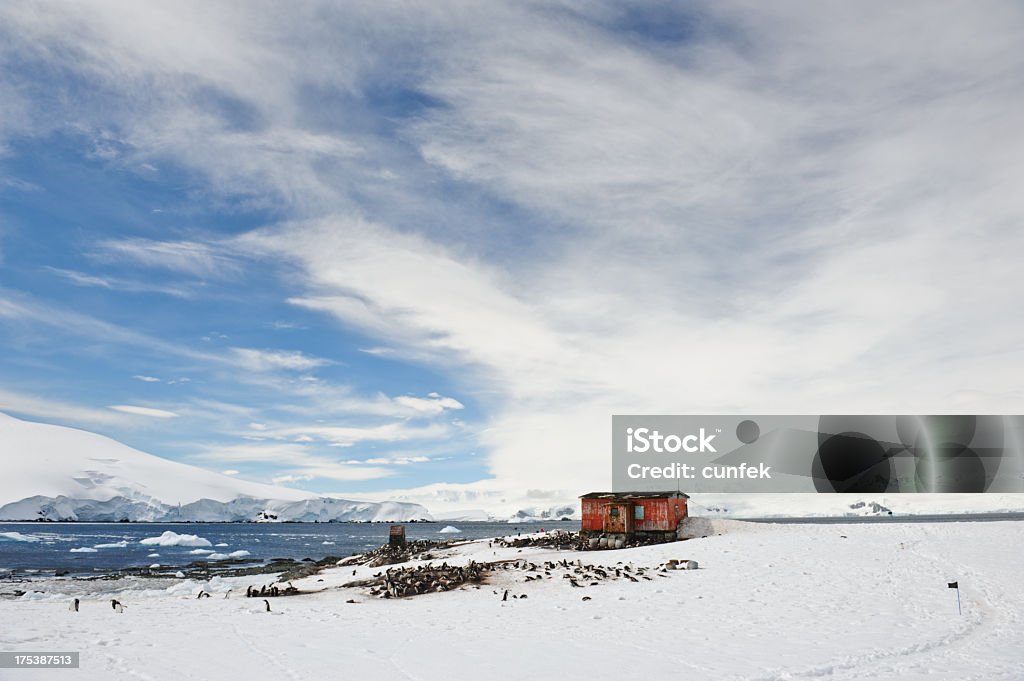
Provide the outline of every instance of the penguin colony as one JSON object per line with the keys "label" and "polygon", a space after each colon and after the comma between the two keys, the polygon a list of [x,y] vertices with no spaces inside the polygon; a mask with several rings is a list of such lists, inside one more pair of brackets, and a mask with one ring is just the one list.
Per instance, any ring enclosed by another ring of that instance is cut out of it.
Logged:
{"label": "penguin colony", "polygon": [[612,545],[608,541],[602,542],[600,537],[587,537],[577,533],[562,531],[556,531],[537,536],[509,538],[504,537],[495,539],[493,543],[499,546],[509,548],[541,547],[559,550],[591,551],[618,548],[630,548],[663,543],[677,540],[673,538],[667,539],[660,535],[631,535]]}
{"label": "penguin colony", "polygon": [[405,562],[415,559],[426,560],[432,560],[431,551],[448,547],[454,543],[453,541],[446,541],[424,540],[412,540],[403,545],[395,545],[385,544],[376,549],[342,561],[339,565],[367,565],[371,567],[377,567]]}
{"label": "penguin colony", "polygon": [[375,574],[372,579],[356,582],[352,586],[370,586],[369,595],[384,598],[401,598],[430,593],[435,593],[453,590],[467,584],[478,585],[484,578],[489,564],[471,562],[465,566],[450,566],[445,563],[439,566],[428,564],[416,567],[400,568],[392,568]]}
{"label": "penguin colony", "polygon": [[[444,592],[470,585],[477,589],[489,576],[500,571],[517,571],[525,573],[523,582],[559,579],[572,588],[596,587],[602,582],[622,579],[638,583],[642,581],[655,581],[653,576],[667,578],[669,570],[698,568],[695,561],[672,559],[653,568],[635,566],[621,562],[613,566],[585,564],[580,560],[545,561],[536,563],[521,559],[485,563],[471,562],[465,566],[450,566],[446,563],[436,566],[430,563],[416,567],[392,568],[376,573],[371,578],[347,583],[344,587],[370,587],[369,595],[381,598],[403,598],[430,593]],[[509,600],[510,592],[506,589],[502,595],[503,602]],[[525,599],[528,595],[511,595],[513,599]]]}
{"label": "penguin colony", "polygon": [[299,593],[298,589],[289,582],[283,589],[276,584],[266,585],[259,587],[247,586],[246,591],[246,597],[254,597],[263,598],[295,595]]}

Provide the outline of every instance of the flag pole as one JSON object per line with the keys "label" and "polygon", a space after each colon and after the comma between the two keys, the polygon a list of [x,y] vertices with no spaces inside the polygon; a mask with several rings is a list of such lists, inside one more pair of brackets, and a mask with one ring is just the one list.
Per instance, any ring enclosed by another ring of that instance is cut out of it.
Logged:
{"label": "flag pole", "polygon": [[958,586],[956,589],[958,605],[958,615],[962,615],[960,596],[959,590]]}

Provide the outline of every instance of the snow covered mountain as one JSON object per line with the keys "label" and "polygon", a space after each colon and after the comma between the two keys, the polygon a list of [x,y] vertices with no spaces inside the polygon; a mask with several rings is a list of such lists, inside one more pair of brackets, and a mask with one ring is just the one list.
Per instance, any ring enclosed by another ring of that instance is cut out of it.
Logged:
{"label": "snow covered mountain", "polygon": [[163,521],[245,521],[260,520],[299,521],[404,521],[432,518],[424,507],[415,503],[349,501],[292,489],[245,481],[141,452],[104,436],[72,428],[23,421],[0,413],[0,461],[4,470],[0,478],[0,520]]}

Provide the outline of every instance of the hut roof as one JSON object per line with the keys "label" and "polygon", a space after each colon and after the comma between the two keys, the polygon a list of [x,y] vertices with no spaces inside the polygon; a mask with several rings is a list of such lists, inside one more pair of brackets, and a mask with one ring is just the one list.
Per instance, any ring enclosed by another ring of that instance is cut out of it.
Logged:
{"label": "hut roof", "polygon": [[593,492],[581,495],[580,499],[646,499],[669,498],[680,498],[689,499],[688,495],[678,491],[667,491],[663,492]]}

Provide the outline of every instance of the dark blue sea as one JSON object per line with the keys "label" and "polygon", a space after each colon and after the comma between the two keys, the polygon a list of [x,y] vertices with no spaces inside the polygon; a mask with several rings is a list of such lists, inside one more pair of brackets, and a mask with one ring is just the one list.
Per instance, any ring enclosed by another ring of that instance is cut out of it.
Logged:
{"label": "dark blue sea", "polygon": [[[72,576],[104,574],[126,569],[158,565],[163,569],[189,565],[210,555],[193,553],[196,549],[226,556],[243,550],[250,555],[237,558],[257,566],[275,558],[318,560],[330,556],[344,557],[378,547],[388,541],[389,525],[375,523],[67,523],[0,523],[0,578],[43,577],[65,572]],[[555,521],[542,523],[519,523],[451,522],[461,533],[440,533],[449,523],[405,523],[407,539],[479,539],[549,529],[578,530],[578,521]],[[210,547],[140,545],[142,539],[161,536],[166,530],[182,535],[196,535],[209,541]]]}

